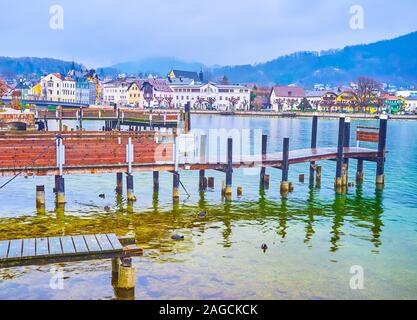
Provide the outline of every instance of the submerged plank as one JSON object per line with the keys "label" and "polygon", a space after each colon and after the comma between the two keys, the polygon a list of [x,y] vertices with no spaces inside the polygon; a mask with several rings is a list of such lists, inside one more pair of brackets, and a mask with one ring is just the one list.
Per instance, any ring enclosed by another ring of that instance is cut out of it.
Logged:
{"label": "submerged plank", "polygon": [[115,250],[122,250],[123,248],[120,242],[117,238],[115,234],[108,234],[106,235],[108,239],[112,245]]}
{"label": "submerged plank", "polygon": [[37,257],[42,256],[47,256],[49,255],[48,240],[47,238],[37,238],[36,241],[36,255]]}
{"label": "submerged plank", "polygon": [[76,252],[72,239],[73,238],[69,236],[65,236],[61,238],[61,240],[62,250],[64,254],[75,254]]}
{"label": "submerged plank", "polygon": [[89,252],[83,236],[74,236],[72,237],[74,245],[77,254],[78,253],[87,253]]}
{"label": "submerged plank", "polygon": [[23,241],[23,245],[22,258],[25,258],[32,257],[36,256],[36,240],[33,238],[29,238],[31,239],[24,239]]}
{"label": "submerged plank", "polygon": [[90,253],[99,252],[101,251],[101,249],[94,235],[85,235],[84,238],[87,245],[88,249]]}
{"label": "submerged plank", "polygon": [[7,258],[8,250],[10,242],[11,241],[8,240],[4,241],[0,241],[0,259],[4,259]]}
{"label": "submerged plank", "polygon": [[95,236],[103,252],[104,251],[110,251],[114,250],[112,245],[105,234],[99,234]]}
{"label": "submerged plank", "polygon": [[17,240],[11,240],[10,242],[8,256],[7,258],[20,258],[22,254],[22,252],[23,240],[21,239]]}
{"label": "submerged plank", "polygon": [[59,237],[53,237],[48,239],[49,245],[49,249],[50,255],[61,255],[62,253],[62,251],[60,239]]}

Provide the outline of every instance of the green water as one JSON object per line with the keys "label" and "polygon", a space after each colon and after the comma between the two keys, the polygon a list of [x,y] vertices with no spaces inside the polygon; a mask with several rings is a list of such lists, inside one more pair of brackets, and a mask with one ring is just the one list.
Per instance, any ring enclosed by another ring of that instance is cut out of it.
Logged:
{"label": "green water", "polygon": [[[218,172],[206,172],[215,178],[215,191],[198,194],[198,172],[181,172],[181,180],[191,195],[188,199],[182,189],[179,204],[173,204],[171,198],[172,174],[161,173],[160,193],[157,198],[152,196],[152,177],[151,173],[135,174],[135,190],[138,200],[132,207],[114,193],[116,175],[66,176],[66,210],[54,210],[53,177],[18,178],[0,192],[0,239],[113,232],[119,235],[133,235],[139,245],[145,249],[145,256],[133,259],[136,270],[135,299],[417,299],[417,141],[417,122],[389,121],[385,189],[375,190],[375,163],[365,163],[365,180],[362,187],[350,188],[345,196],[337,196],[333,189],[335,162],[323,162],[322,185],[320,189],[309,189],[308,183],[298,183],[298,174],[305,173],[308,181],[308,164],[290,166],[290,179],[295,185],[295,192],[283,201],[279,194],[280,170],[267,169],[271,177],[270,188],[264,192],[259,191],[258,172],[235,170],[233,178],[234,189],[242,185],[245,194],[240,198],[234,197],[231,203],[221,201],[220,186],[225,174]],[[64,275],[64,290],[50,289],[51,266],[0,269],[0,299],[112,299],[116,297],[111,284],[111,268],[109,260],[62,264]],[[261,128],[269,137],[268,150],[280,152],[283,136],[290,136],[290,149],[309,147],[310,141],[311,119],[282,119],[193,116],[193,128]],[[335,146],[337,139],[337,121],[319,119],[318,146]],[[364,290],[350,289],[350,267],[360,265],[364,271]],[[46,212],[37,212],[35,206],[35,184],[45,184],[47,200]],[[352,140],[355,125],[377,126],[377,121],[353,121]],[[355,176],[356,161],[351,161],[349,177]],[[171,240],[173,234],[185,235],[185,241]],[[202,218],[196,214],[202,210],[208,211],[207,216]],[[265,253],[260,248],[264,242],[269,246]],[[104,200],[97,196],[102,193],[107,194]],[[110,211],[105,211],[104,206],[110,206]]]}

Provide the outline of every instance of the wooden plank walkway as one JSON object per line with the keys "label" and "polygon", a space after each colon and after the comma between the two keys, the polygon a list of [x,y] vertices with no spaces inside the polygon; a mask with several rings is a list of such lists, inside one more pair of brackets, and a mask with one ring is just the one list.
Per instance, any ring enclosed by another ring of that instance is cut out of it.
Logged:
{"label": "wooden plank walkway", "polygon": [[67,262],[87,260],[104,259],[141,255],[143,251],[136,247],[124,247],[115,234],[96,234],[94,235],[86,235],[40,238],[20,239],[0,241],[0,268],[30,265],[35,265],[62,262]]}

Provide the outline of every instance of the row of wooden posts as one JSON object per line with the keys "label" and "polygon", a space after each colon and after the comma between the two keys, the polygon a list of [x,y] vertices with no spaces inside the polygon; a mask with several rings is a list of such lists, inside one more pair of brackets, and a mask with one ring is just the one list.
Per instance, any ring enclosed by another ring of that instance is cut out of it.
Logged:
{"label": "row of wooden posts", "polygon": [[[335,190],[343,193],[348,185],[348,174],[349,158],[343,158],[343,149],[350,146],[350,118],[341,117],[339,120],[338,141],[336,163]],[[376,184],[379,186],[384,186],[384,170],[387,126],[387,118],[381,118],[379,132]],[[281,168],[282,174],[280,187],[281,195],[285,196],[294,189],[293,183],[289,181],[289,144],[290,140],[287,137],[283,139],[283,155]],[[227,143],[227,161],[224,170],[220,170],[225,173],[225,184],[221,190],[222,194],[227,199],[231,199],[232,195],[233,163],[233,142],[232,138],[228,138]],[[55,176],[55,183],[56,203],[60,205],[65,204],[65,189],[64,178],[62,174]],[[314,162],[310,162],[309,181],[310,186],[320,186],[322,172],[321,167]],[[199,170],[199,191],[203,192],[210,188],[214,188],[214,177],[205,178],[205,170]],[[176,170],[172,171],[173,177],[173,185],[172,194],[173,200],[178,200],[180,196],[180,174],[178,170],[178,166],[175,166]],[[131,202],[136,200],[133,175],[130,172],[126,174],[127,200]],[[311,149],[317,149],[317,139],[318,117],[314,115],[312,126],[311,145]],[[266,167],[262,166],[260,172],[260,188],[268,188],[270,176],[266,174]],[[356,181],[359,185],[363,180],[363,171],[364,159],[359,158],[357,166]],[[45,197],[44,186],[37,186],[37,203],[41,206],[45,204],[44,195]],[[153,171],[153,192],[159,193],[159,171]],[[267,153],[267,136],[263,134],[261,147],[262,153],[262,159],[266,161]],[[117,173],[116,191],[121,193],[123,184],[123,173]],[[203,150],[205,150],[206,142],[206,136],[202,136],[201,145]],[[237,194],[241,195],[243,190],[239,186]],[[304,175],[299,176],[300,181],[304,181]],[[188,130],[190,127],[190,123],[188,123]],[[59,171],[62,172],[62,165]]]}

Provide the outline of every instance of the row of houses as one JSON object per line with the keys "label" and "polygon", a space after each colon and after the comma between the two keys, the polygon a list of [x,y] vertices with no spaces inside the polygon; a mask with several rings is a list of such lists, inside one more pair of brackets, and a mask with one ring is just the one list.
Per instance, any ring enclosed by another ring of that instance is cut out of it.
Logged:
{"label": "row of houses", "polygon": [[305,91],[305,88],[294,86],[273,86],[269,98],[269,107],[273,112],[310,109],[326,112],[367,112],[372,113],[385,111],[392,112],[408,111],[413,112],[417,111],[417,91],[400,91],[395,95],[382,92],[378,92],[365,106],[361,106],[360,99],[353,89],[349,88],[340,89],[336,91]]}
{"label": "row of houses", "polygon": [[139,108],[183,108],[187,103],[191,103],[191,108],[196,109],[241,110],[248,110],[250,105],[250,90],[248,87],[241,85],[221,84],[204,80],[202,73],[177,70],[172,70],[168,75],[166,79],[157,79],[150,77],[147,79],[119,79],[111,80],[102,84],[102,100],[104,104],[126,105]]}

